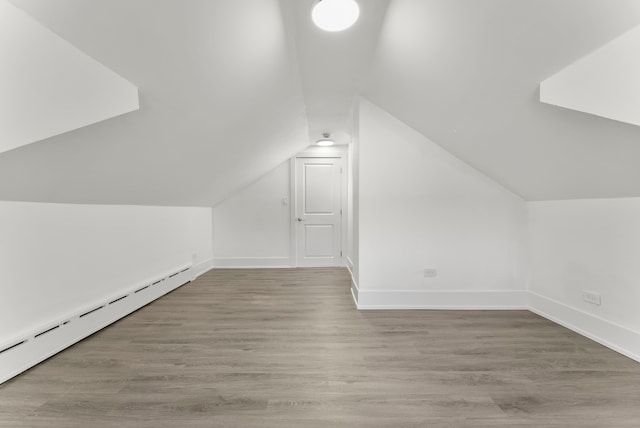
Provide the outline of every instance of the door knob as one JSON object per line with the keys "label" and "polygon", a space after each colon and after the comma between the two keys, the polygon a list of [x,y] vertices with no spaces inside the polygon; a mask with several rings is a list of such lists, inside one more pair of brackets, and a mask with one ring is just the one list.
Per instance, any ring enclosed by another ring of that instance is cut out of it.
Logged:
{"label": "door knob", "polygon": [[303,222],[305,220],[299,217],[298,216],[296,220],[299,222]]}

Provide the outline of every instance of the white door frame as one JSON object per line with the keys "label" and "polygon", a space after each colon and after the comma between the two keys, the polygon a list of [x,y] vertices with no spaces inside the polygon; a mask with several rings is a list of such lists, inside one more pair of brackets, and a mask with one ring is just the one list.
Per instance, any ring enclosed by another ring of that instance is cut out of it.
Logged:
{"label": "white door frame", "polygon": [[291,245],[292,253],[291,260],[294,267],[299,267],[298,260],[297,235],[296,218],[297,193],[296,190],[296,159],[301,158],[338,158],[342,160],[342,172],[340,180],[341,192],[341,201],[340,201],[342,213],[340,225],[341,229],[341,265],[346,267],[347,231],[347,220],[348,216],[347,209],[347,181],[348,173],[347,169],[348,165],[347,158],[348,153],[347,146],[337,146],[335,147],[310,147],[305,151],[299,153],[290,159],[290,193]]}

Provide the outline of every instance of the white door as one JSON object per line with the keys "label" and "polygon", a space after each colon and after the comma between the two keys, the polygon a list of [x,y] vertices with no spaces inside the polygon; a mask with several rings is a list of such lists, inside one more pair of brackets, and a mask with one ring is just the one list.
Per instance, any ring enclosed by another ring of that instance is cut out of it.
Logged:
{"label": "white door", "polygon": [[338,158],[296,158],[295,173],[295,213],[297,253],[297,265],[303,267],[338,266],[342,265],[341,256],[341,199],[341,186],[342,160]]}

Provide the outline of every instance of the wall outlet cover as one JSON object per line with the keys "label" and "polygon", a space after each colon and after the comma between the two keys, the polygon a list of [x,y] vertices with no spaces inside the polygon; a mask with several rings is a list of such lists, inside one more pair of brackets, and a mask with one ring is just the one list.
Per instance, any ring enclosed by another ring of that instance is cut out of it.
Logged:
{"label": "wall outlet cover", "polygon": [[424,277],[436,277],[437,275],[437,269],[433,268],[425,268],[424,271]]}
{"label": "wall outlet cover", "polygon": [[583,290],[582,293],[582,297],[583,301],[584,301],[591,304],[599,306],[601,305],[601,295],[598,293],[593,292],[585,290]]}

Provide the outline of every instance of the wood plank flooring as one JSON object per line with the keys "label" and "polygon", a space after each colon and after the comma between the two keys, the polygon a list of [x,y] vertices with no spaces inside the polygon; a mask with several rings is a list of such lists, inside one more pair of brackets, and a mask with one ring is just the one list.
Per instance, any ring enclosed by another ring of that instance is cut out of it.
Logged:
{"label": "wood plank flooring", "polygon": [[640,427],[640,364],[526,311],[356,311],[350,295],[350,279],[345,269],[214,270],[8,382],[0,386],[0,427],[9,427],[385,427]]}

